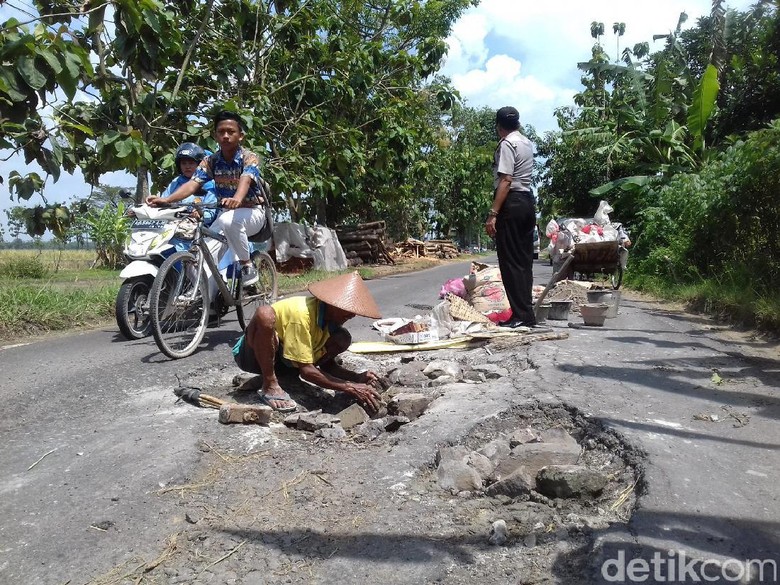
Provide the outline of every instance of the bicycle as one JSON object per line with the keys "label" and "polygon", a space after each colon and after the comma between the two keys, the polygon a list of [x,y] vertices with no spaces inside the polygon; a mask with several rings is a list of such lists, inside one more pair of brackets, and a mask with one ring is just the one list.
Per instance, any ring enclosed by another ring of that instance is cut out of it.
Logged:
{"label": "bicycle", "polygon": [[[211,238],[227,245],[225,237],[202,225],[202,219],[189,218],[189,211],[177,213],[185,221],[192,221],[192,244],[189,250],[171,255],[161,266],[150,291],[150,310],[153,336],[160,350],[170,358],[179,359],[191,355],[203,339],[209,320],[209,275],[213,275],[217,288],[215,307],[219,319],[235,306],[238,323],[244,331],[255,311],[259,306],[275,302],[277,298],[277,274],[274,262],[268,252],[254,251],[250,256],[260,278],[257,283],[248,287],[243,286],[239,261],[235,259],[226,268],[224,278],[207,244],[206,238]],[[217,206],[195,204],[188,207],[196,209],[210,208]]]}

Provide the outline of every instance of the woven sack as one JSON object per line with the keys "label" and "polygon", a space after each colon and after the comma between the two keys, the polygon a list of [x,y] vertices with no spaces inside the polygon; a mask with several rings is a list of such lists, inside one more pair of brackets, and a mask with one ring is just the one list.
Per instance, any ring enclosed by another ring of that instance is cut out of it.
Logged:
{"label": "woven sack", "polygon": [[478,323],[493,324],[486,316],[479,312],[466,301],[460,297],[452,293],[447,293],[446,299],[450,304],[449,310],[451,315],[454,319]]}
{"label": "woven sack", "polygon": [[503,284],[500,271],[498,267],[491,267],[469,275],[463,280],[468,294],[467,300],[479,313],[500,312],[510,308],[510,307]]}

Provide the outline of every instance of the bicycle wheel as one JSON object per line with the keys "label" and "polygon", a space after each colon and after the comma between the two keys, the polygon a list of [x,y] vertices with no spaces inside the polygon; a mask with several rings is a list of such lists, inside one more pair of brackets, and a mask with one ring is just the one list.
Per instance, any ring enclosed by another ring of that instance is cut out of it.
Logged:
{"label": "bicycle wheel", "polygon": [[277,299],[277,274],[274,261],[267,252],[256,251],[250,256],[257,271],[259,279],[257,283],[248,287],[243,287],[239,281],[237,288],[238,302],[236,308],[238,321],[243,331],[259,306],[273,304]]}
{"label": "bicycle wheel", "polygon": [[150,305],[153,335],[160,350],[169,357],[177,359],[191,355],[202,340],[206,330],[208,318],[208,285],[205,273],[197,274],[198,267],[197,258],[188,251],[172,254],[162,265],[152,287]]}

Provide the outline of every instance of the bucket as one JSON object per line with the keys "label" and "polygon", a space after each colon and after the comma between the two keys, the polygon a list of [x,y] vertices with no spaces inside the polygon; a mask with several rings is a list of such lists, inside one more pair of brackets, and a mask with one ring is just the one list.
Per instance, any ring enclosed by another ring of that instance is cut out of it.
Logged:
{"label": "bucket", "polygon": [[536,306],[535,311],[536,323],[544,323],[548,318],[551,307],[550,303],[545,303],[540,305]]}
{"label": "bucket", "polygon": [[580,306],[580,313],[584,321],[585,325],[596,326],[603,326],[608,311],[611,306],[606,303],[587,303]]}
{"label": "bucket", "polygon": [[617,318],[621,297],[620,291],[612,291],[613,300],[607,313],[606,319]]}
{"label": "bucket", "polygon": [[607,318],[613,318],[617,317],[620,298],[620,292],[615,290],[599,289],[595,289],[587,291],[587,298],[589,303],[605,303],[609,305],[609,309],[607,313]]}
{"label": "bucket", "polygon": [[551,320],[568,320],[569,316],[569,311],[572,304],[572,300],[563,300],[559,301],[550,301],[550,307],[547,318]]}

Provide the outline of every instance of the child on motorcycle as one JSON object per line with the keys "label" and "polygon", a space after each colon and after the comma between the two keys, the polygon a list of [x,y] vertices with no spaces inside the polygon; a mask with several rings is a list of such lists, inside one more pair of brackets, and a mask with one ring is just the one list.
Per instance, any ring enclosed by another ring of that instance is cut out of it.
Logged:
{"label": "child on motorcycle", "polygon": [[256,154],[240,147],[245,135],[243,121],[235,112],[223,111],[216,115],[213,122],[215,137],[219,145],[219,152],[203,159],[190,180],[182,185],[169,195],[161,198],[151,197],[146,200],[148,204],[154,206],[160,201],[167,203],[180,201],[194,194],[207,182],[214,180],[220,205],[225,209],[214,222],[213,229],[222,232],[242,266],[242,281],[245,286],[250,286],[258,282],[258,274],[251,262],[248,236],[258,233],[263,227],[266,220],[259,167],[259,158]]}
{"label": "child on motorcycle", "polygon": [[[185,142],[178,147],[175,154],[175,166],[179,174],[162,193],[161,197],[166,198],[191,179],[201,161],[207,156],[207,152],[199,146],[191,142]],[[217,197],[214,181],[208,181],[202,185],[201,191],[187,197],[180,202],[185,205],[196,203],[216,205]],[[204,225],[208,227],[214,222],[217,214],[217,208],[203,209]]]}

